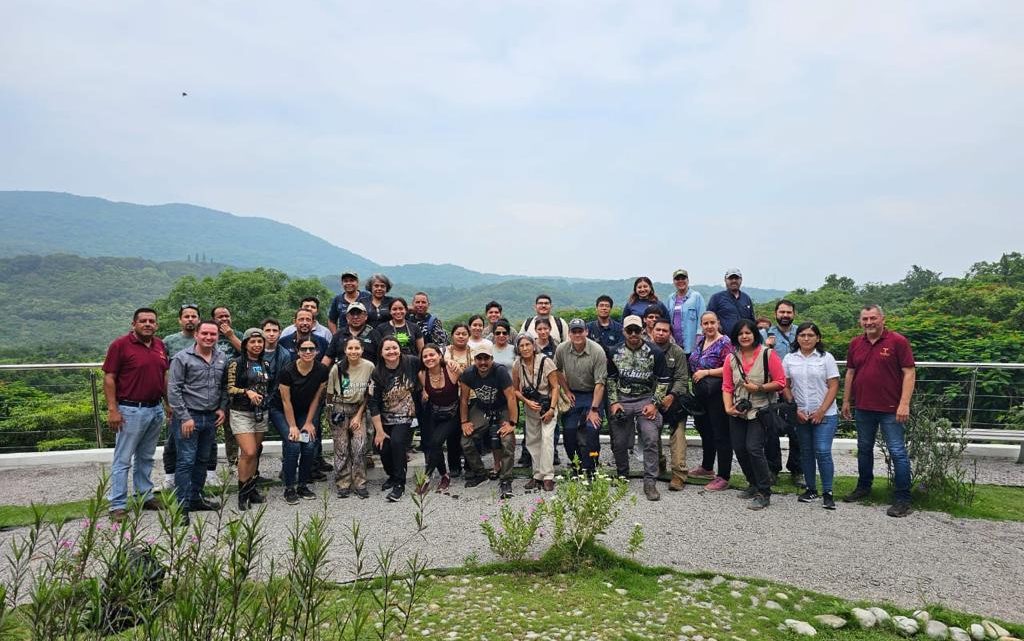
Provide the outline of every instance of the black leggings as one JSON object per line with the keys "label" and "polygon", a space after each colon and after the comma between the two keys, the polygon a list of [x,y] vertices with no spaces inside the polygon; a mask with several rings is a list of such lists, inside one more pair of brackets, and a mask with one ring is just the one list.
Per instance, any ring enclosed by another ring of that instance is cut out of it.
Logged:
{"label": "black leggings", "polygon": [[705,415],[694,415],[694,422],[702,441],[702,468],[709,470],[714,470],[716,455],[718,462],[717,475],[726,480],[730,479],[733,454],[733,449],[730,435],[729,418],[724,409],[724,402],[720,393],[709,397],[700,398],[705,411]]}
{"label": "black leggings", "polygon": [[383,445],[377,449],[385,470],[393,484],[405,487],[407,472],[407,452],[411,439],[411,423],[402,423],[400,424],[383,426],[384,431],[388,434],[389,438],[385,439]]}
{"label": "black leggings", "polygon": [[461,428],[457,414],[453,414],[443,418],[433,415],[431,425],[429,440],[427,444],[426,459],[427,457],[426,473],[428,477],[436,470],[441,476],[449,473],[445,462],[444,445],[448,445],[448,455],[450,460],[454,452],[455,458],[451,466],[456,469],[461,469],[461,463],[458,458],[461,454]]}

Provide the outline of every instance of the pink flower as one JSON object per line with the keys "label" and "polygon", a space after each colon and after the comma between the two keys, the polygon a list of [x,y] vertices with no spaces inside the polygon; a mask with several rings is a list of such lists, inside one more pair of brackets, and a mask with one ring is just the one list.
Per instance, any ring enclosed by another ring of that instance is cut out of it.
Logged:
{"label": "pink flower", "polygon": [[489,517],[486,515],[481,515],[480,520],[481,523],[485,523],[489,521]]}
{"label": "pink flower", "polygon": [[73,548],[75,544],[71,540],[67,539],[62,539],[59,544],[61,548],[69,550]]}
{"label": "pink flower", "polygon": [[197,544],[199,543],[199,539],[196,535],[192,534],[189,537],[190,542],[193,544]]}

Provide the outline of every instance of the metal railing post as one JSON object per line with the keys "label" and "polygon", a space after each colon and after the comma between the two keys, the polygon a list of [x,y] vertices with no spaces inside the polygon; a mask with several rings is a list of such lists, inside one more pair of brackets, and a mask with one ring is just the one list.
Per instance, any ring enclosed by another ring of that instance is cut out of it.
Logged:
{"label": "metal railing post", "polygon": [[93,417],[97,447],[104,448],[101,420],[99,412],[99,400],[96,371],[93,369],[89,369],[89,375],[92,395]]}
{"label": "metal railing post", "polygon": [[966,425],[965,429],[971,429],[976,391],[978,368],[976,367],[972,369],[969,393],[967,404],[965,421]]}

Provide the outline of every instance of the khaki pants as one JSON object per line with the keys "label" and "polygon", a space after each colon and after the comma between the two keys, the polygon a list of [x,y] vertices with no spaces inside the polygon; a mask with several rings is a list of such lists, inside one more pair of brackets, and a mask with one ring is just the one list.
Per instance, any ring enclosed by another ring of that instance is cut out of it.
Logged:
{"label": "khaki pants", "polygon": [[363,425],[352,425],[350,416],[344,416],[342,422],[336,424],[332,422],[332,431],[334,455],[335,481],[337,489],[361,489],[366,487],[366,451],[367,433]]}
{"label": "khaki pants", "polygon": [[[484,439],[484,449],[490,449],[488,419],[484,413],[474,406],[470,408],[469,417],[474,426],[474,432],[471,436],[462,435],[462,446],[467,465],[467,477],[471,476],[480,477],[486,476],[481,456],[475,445],[475,439]],[[512,481],[516,442],[515,431],[507,435],[500,437],[502,456],[499,477],[503,481]],[[508,416],[507,411],[500,410],[500,420],[507,420]]]}
{"label": "khaki pants", "polygon": [[524,407],[525,423],[525,431],[526,447],[531,455],[533,467],[533,478],[539,480],[554,480],[554,433],[557,422],[557,412],[548,423],[543,423],[540,414]]}
{"label": "khaki pants", "polygon": [[671,473],[673,478],[677,478],[684,482],[686,481],[688,473],[686,458],[687,448],[687,443],[685,429],[685,419],[677,425],[670,426],[671,431],[669,440]]}

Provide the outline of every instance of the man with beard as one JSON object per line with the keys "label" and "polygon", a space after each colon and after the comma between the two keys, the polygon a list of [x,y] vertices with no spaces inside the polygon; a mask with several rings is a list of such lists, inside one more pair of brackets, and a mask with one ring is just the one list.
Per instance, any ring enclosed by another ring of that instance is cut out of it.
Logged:
{"label": "man with beard", "polygon": [[[180,306],[178,319],[180,331],[165,337],[163,341],[168,360],[172,359],[177,353],[195,344],[195,333],[200,320],[200,315],[198,305],[187,303]],[[168,434],[162,454],[162,462],[165,474],[164,489],[173,489],[175,480],[176,452],[174,439],[168,426]],[[168,416],[168,421],[173,417]]]}
{"label": "man with beard", "polygon": [[[313,315],[313,325],[312,332],[325,340],[329,343],[334,333],[327,327],[319,323],[319,299],[314,296],[309,296],[302,299],[300,303],[300,308],[310,311]],[[292,334],[296,331],[297,327],[293,324],[282,330],[280,337],[282,339]]]}
{"label": "man with beard", "polygon": [[721,331],[726,336],[731,335],[732,329],[740,319],[745,318],[756,321],[753,302],[749,295],[741,291],[742,279],[742,272],[736,268],[731,268],[725,271],[725,281],[726,289],[713,294],[707,303],[707,311],[714,311],[718,317]]}
{"label": "man with beard", "polygon": [[[796,345],[796,330],[794,325],[795,313],[795,305],[791,300],[781,299],[775,306],[776,324],[767,330],[765,336],[765,344],[773,348],[781,361]],[[795,430],[791,430],[788,436],[789,444],[789,451],[785,468],[790,472],[794,484],[799,487],[806,487],[802,471],[799,442],[795,434]],[[782,470],[781,453],[781,445],[779,435],[766,439],[766,453],[772,473],[778,475]]]}
{"label": "man with beard", "polygon": [[[680,345],[672,342],[672,323],[668,319],[660,318],[655,323],[652,332],[653,344],[664,352],[670,380],[669,390],[658,407],[670,435],[669,441],[671,474],[669,491],[680,491],[685,487],[688,471],[686,464],[687,441],[685,431],[687,412],[681,403],[681,398],[689,392],[689,372],[686,354]],[[659,437],[659,462],[663,458],[661,452],[661,440]]]}
{"label": "man with beard", "polygon": [[[460,414],[463,437],[462,444],[468,468],[465,486],[469,488],[477,486],[487,480],[480,453],[476,448],[475,439],[486,439],[485,448],[491,450],[500,449],[502,453],[499,493],[499,499],[507,499],[512,497],[512,478],[515,447],[515,426],[518,421],[518,402],[513,390],[511,376],[505,368],[494,364],[491,344],[484,343],[473,350],[473,365],[465,370],[460,377]],[[469,402],[471,393],[476,394],[471,406]]]}

